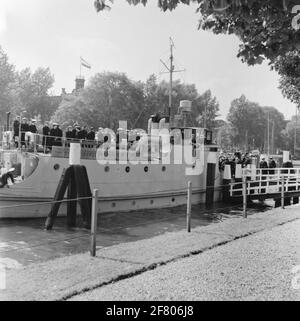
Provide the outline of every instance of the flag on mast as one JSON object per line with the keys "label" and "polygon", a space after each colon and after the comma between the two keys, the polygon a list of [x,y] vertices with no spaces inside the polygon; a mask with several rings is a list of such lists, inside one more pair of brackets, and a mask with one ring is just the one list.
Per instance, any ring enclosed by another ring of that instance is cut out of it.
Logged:
{"label": "flag on mast", "polygon": [[91,69],[91,65],[85,60],[81,57],[80,58],[81,65],[85,67],[86,68]]}

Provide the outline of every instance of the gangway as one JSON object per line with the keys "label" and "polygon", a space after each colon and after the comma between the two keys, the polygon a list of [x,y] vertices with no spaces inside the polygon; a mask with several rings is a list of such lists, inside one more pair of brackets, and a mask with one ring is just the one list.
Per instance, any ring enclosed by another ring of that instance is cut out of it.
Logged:
{"label": "gangway", "polygon": [[271,198],[276,199],[280,198],[284,192],[284,197],[300,197],[300,168],[285,168],[259,169],[253,168],[251,169],[247,168],[242,170],[242,178],[233,182],[229,183],[229,196],[231,200],[243,197],[243,192],[245,192],[248,200],[258,199],[262,200]]}

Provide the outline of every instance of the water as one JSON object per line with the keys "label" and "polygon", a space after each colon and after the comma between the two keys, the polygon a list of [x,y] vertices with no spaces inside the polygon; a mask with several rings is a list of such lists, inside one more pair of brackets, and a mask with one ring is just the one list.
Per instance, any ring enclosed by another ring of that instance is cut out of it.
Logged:
{"label": "water", "polygon": [[[37,262],[41,262],[68,255],[86,252],[89,250],[90,242],[90,235],[89,231],[83,228],[80,218],[78,218],[78,227],[71,229],[66,228],[66,218],[57,218],[52,231],[44,231],[45,219],[10,219],[0,220],[0,262],[4,260],[12,262],[12,266],[25,266],[31,263]],[[144,210],[131,212],[121,213],[100,214],[98,218],[97,248],[108,247],[116,244],[130,242],[153,237],[168,232],[182,230],[186,227],[186,206],[180,206],[176,208]],[[220,203],[217,203],[210,207],[203,205],[198,205],[192,206],[192,228],[198,226],[204,226],[210,224],[215,224],[228,218],[239,217],[242,215],[242,207]],[[248,215],[269,209],[271,204],[267,204],[253,203],[248,206]]]}

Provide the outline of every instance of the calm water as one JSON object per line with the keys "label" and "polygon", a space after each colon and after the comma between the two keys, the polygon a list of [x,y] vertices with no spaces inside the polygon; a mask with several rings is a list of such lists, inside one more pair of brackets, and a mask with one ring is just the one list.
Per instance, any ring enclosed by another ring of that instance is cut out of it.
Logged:
{"label": "calm water", "polygon": [[[81,227],[80,217],[78,220],[78,227],[73,229],[66,228],[66,218],[57,218],[52,231],[44,231],[45,219],[22,219],[0,220],[0,259],[9,262],[12,267],[19,265],[27,265],[34,262],[40,262],[49,260],[55,258],[77,253],[88,252],[90,243],[89,231]],[[185,229],[186,221],[186,206],[180,206],[175,208],[148,210],[137,211],[124,213],[101,214],[98,218],[97,248],[112,246],[116,244],[135,241],[148,238],[168,232]],[[209,208],[204,205],[197,205],[192,207],[192,228],[198,226],[204,226],[210,224],[215,224],[228,218],[239,217],[242,215],[242,208],[234,205],[231,207],[226,204],[218,203]],[[248,215],[269,209],[270,205],[256,203],[248,206]]]}

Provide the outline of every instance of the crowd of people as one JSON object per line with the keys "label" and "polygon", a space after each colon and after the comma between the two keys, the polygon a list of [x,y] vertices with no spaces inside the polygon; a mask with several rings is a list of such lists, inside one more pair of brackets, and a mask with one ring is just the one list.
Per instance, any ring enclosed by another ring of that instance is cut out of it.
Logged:
{"label": "crowd of people", "polygon": [[52,149],[52,146],[62,146],[62,139],[65,138],[66,142],[80,140],[95,141],[95,132],[93,127],[88,128],[87,126],[81,127],[77,122],[72,125],[74,126],[68,126],[65,134],[58,123],[54,122],[50,125],[50,122],[45,122],[38,131],[37,122],[35,119],[28,120],[25,116],[21,120],[19,115],[17,116],[13,123],[13,138],[15,142],[17,148],[19,144],[19,135],[21,131],[20,141],[22,146],[27,146],[29,137],[31,136],[27,134],[38,134],[42,135],[42,146]]}
{"label": "crowd of people", "polygon": [[271,155],[267,161],[265,157],[262,157],[259,163],[258,162],[258,157],[257,155],[253,155],[250,153],[246,153],[237,152],[233,153],[221,153],[219,159],[219,167],[220,171],[224,171],[225,167],[225,165],[230,165],[231,169],[231,173],[234,175],[236,167],[237,164],[241,164],[243,169],[244,168],[245,168],[249,165],[254,164],[258,165],[258,167],[265,170],[266,171],[262,173],[264,174],[268,174],[266,173],[273,174],[274,172],[274,168],[278,167],[277,166],[276,162]]}

